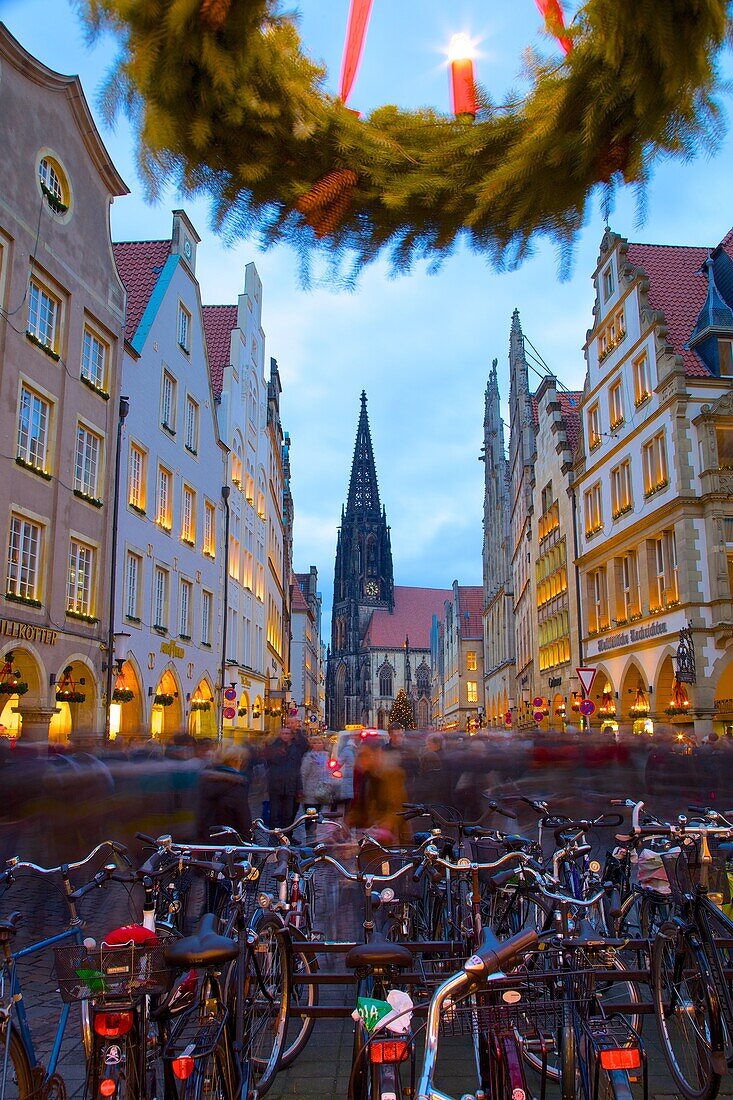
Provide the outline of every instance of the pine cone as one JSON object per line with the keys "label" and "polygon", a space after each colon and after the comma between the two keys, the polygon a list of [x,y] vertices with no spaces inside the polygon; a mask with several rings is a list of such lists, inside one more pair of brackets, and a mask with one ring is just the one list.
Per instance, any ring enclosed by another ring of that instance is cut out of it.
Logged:
{"label": "pine cone", "polygon": [[310,190],[300,197],[296,203],[296,208],[313,228],[319,239],[333,233],[342,222],[350,204],[353,190],[359,179],[353,170],[340,168],[329,173],[314,184]]}
{"label": "pine cone", "polygon": [[201,4],[200,13],[201,22],[211,30],[216,31],[222,27],[228,15],[231,4],[231,0],[202,0]]}

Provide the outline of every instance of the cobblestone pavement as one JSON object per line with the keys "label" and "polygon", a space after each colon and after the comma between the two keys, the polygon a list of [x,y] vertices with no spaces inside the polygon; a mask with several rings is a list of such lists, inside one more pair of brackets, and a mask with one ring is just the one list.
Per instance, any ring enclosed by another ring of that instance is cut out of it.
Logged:
{"label": "cobblestone pavement", "polygon": [[[292,1068],[279,1074],[269,1094],[275,1100],[301,1096],[321,1100],[345,1097],[351,1061],[352,1023],[348,1018],[318,1021],[308,1047]],[[61,894],[48,881],[25,875],[0,899],[0,913],[4,914],[19,908],[27,918],[14,944],[18,949],[42,935],[49,935],[63,928],[68,914]],[[23,962],[20,968],[24,996],[41,1059],[46,1059],[51,1048],[60,1006],[50,950]],[[110,886],[91,895],[82,904],[89,934],[101,939],[105,931],[136,916],[138,910],[120,886]],[[322,890],[316,922],[331,939],[354,939],[359,924],[357,898],[351,891],[333,888]],[[456,1098],[475,1087],[470,1039],[443,1040],[437,1084]],[[81,1047],[78,1010],[73,1007],[61,1054],[59,1070],[64,1077],[70,1098],[81,1098],[84,1090],[84,1067]],[[643,1031],[650,1067],[650,1096],[655,1100],[666,1100],[675,1096],[660,1050],[654,1021],[647,1019]],[[324,987],[320,1002],[348,1006],[353,1000],[353,986],[332,986]],[[576,788],[573,797],[585,813],[607,804],[607,797],[585,789],[579,796]],[[725,1079],[722,1096],[733,1096],[733,1076]],[[338,965],[331,959],[323,958],[324,969]],[[548,1090],[548,1100],[553,1100],[553,1092]],[[530,822],[519,822],[528,829]]]}

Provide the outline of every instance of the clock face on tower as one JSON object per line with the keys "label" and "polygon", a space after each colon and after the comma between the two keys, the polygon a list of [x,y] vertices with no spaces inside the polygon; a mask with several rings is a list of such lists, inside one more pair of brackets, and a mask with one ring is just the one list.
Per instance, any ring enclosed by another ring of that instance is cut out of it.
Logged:
{"label": "clock face on tower", "polygon": [[379,594],[379,582],[374,580],[365,581],[364,590],[366,596],[370,598],[378,598]]}

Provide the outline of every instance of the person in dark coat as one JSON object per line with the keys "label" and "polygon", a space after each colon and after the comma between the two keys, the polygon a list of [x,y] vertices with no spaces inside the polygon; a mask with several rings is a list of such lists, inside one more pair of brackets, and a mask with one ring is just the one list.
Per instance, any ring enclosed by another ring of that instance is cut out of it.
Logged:
{"label": "person in dark coat", "polygon": [[236,829],[243,839],[248,839],[251,829],[252,821],[248,798],[249,792],[249,776],[246,770],[247,752],[238,748],[230,748],[222,752],[218,758],[207,765],[201,774],[199,789],[199,809],[198,832],[201,839],[208,839],[212,827],[218,825],[228,825]]}
{"label": "person in dark coat", "polygon": [[265,757],[268,767],[268,790],[270,805],[270,827],[288,828],[295,818],[300,790],[300,771],[302,758],[305,751],[301,739],[296,740],[294,731],[287,727],[282,727],[279,735],[265,748]]}

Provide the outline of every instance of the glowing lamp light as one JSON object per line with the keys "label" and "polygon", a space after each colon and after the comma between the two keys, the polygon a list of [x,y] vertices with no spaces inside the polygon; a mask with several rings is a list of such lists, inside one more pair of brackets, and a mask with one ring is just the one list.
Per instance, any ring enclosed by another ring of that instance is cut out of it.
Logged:
{"label": "glowing lamp light", "polygon": [[473,43],[468,35],[464,33],[460,33],[453,36],[449,45],[448,56],[451,73],[451,99],[452,110],[456,117],[467,117],[473,119],[477,112],[476,94],[475,90],[473,61],[474,51]]}

